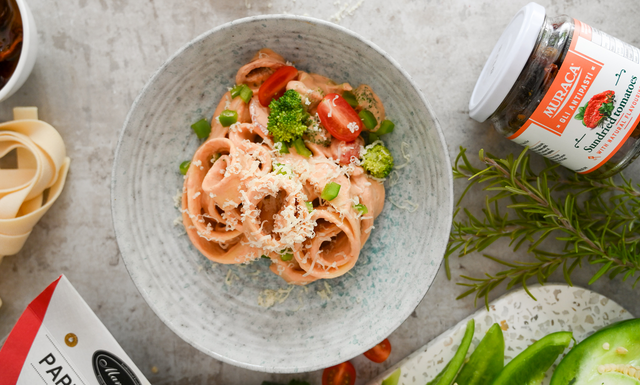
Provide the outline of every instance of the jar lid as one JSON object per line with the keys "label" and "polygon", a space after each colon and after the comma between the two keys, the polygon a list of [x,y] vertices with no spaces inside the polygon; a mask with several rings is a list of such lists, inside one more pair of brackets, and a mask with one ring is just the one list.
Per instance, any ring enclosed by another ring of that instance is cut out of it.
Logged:
{"label": "jar lid", "polygon": [[532,2],[521,8],[505,29],[490,55],[476,84],[469,103],[470,117],[480,122],[484,122],[495,112],[515,83],[534,48],[545,19],[545,8],[537,3]]}

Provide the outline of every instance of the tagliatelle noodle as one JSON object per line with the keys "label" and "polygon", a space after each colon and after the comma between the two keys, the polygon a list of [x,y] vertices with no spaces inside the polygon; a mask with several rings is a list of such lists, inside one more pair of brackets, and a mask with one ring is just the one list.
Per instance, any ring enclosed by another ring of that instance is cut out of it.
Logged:
{"label": "tagliatelle noodle", "polygon": [[316,222],[315,236],[294,251],[294,256],[301,268],[306,271],[306,275],[318,278],[333,278],[343,275],[354,266],[357,261],[361,247],[360,239],[359,224],[354,215],[349,215],[342,220],[339,214],[320,207],[313,212],[313,218]]}
{"label": "tagliatelle noodle", "polygon": [[253,89],[257,90],[262,83],[266,80],[278,69],[286,64],[284,58],[273,51],[269,49],[261,49],[252,59],[249,63],[239,69],[236,76],[236,84],[245,84]]}
{"label": "tagliatelle noodle", "polygon": [[[3,256],[16,254],[21,250],[35,225],[58,198],[64,186],[70,161],[66,154],[66,149],[62,138],[54,127],[37,119],[37,108],[14,108],[14,120],[0,124],[0,159],[15,149],[17,153],[17,169],[0,169],[0,262]],[[48,196],[45,203],[44,192],[49,189]]]}
{"label": "tagliatelle noodle", "polygon": [[[373,221],[382,211],[385,193],[381,183],[368,177],[357,161],[347,166],[339,164],[339,149],[345,147],[334,142],[327,147],[309,142],[304,142],[313,155],[308,158],[298,155],[293,147],[284,155],[274,143],[267,130],[269,109],[259,104],[258,93],[260,84],[285,63],[284,58],[265,48],[259,52],[250,63],[240,68],[236,76],[236,84],[245,84],[253,90],[254,95],[248,104],[238,97],[232,99],[229,91],[224,94],[213,115],[209,137],[195,152],[185,178],[181,205],[183,222],[190,240],[199,251],[212,261],[227,264],[248,262],[265,255],[273,261],[270,270],[289,283],[303,285],[324,278],[333,278],[343,275],[355,265],[362,247],[373,227]],[[324,76],[299,71],[299,80],[291,81],[286,87],[300,93],[309,114],[314,115],[319,95],[353,89],[346,83],[337,85]],[[223,110],[235,110],[238,115],[238,122],[224,128],[217,119]],[[323,189],[331,181],[342,186],[337,196],[329,202],[320,198]],[[362,216],[353,206],[358,202],[367,206],[370,213]],[[312,202],[314,208],[310,211],[307,205]]]}

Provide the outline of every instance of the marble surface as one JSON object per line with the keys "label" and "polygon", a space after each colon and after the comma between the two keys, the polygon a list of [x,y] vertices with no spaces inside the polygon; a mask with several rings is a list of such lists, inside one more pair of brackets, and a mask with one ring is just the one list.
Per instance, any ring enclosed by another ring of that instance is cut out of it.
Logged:
{"label": "marble surface", "polygon": [[[290,13],[311,16],[335,22],[365,36],[395,58],[412,76],[432,104],[443,129],[452,159],[463,145],[473,154],[482,148],[499,155],[522,151],[520,147],[499,136],[489,127],[468,119],[468,99],[485,60],[507,22],[526,1],[429,1],[337,0],[309,2],[300,0],[175,2],[167,0],[28,0],[39,30],[40,54],[32,74],[21,90],[0,105],[0,120],[11,120],[13,106],[38,105],[41,118],[58,128],[66,142],[72,164],[64,193],[35,229],[22,253],[6,258],[0,265],[0,295],[4,303],[0,310],[0,338],[8,333],[30,300],[60,274],[64,273],[153,384],[257,384],[266,379],[284,382],[292,378],[306,378],[313,384],[320,384],[321,371],[294,375],[271,375],[235,368],[204,355],[173,334],[153,313],[136,290],[120,258],[111,223],[109,189],[111,166],[118,134],[131,103],[153,72],[182,45],[211,28],[240,17],[268,13]],[[460,273],[496,272],[498,267],[486,263],[478,254],[452,260],[453,281],[447,281],[442,267],[430,291],[409,319],[390,336],[393,353],[385,364],[373,364],[361,355],[352,360],[358,371],[358,384],[365,382],[475,311],[472,299],[454,300],[463,290],[455,284]],[[634,45],[640,46],[636,23],[640,12],[635,1],[540,0],[550,15],[568,14]],[[610,297],[635,314],[640,314],[639,294],[629,284],[603,278],[589,288]],[[491,247],[490,253],[516,259],[526,259],[524,252],[512,255],[504,242]],[[574,284],[585,286],[595,271],[590,265],[574,273]],[[477,193],[466,200],[479,212],[482,203]],[[640,176],[640,161],[627,171],[627,175]],[[465,182],[455,182],[456,195],[460,195]],[[492,299],[505,292],[504,285],[493,292]],[[562,281],[558,274],[553,281]]]}

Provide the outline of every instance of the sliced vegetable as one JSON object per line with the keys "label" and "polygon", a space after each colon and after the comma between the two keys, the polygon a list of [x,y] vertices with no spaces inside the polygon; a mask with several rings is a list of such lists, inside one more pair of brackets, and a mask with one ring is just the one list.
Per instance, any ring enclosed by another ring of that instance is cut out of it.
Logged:
{"label": "sliced vegetable", "polygon": [[260,87],[258,91],[258,96],[260,103],[267,108],[273,99],[277,99],[283,95],[286,89],[286,85],[297,77],[298,71],[295,67],[289,66],[282,66],[271,75]]}
{"label": "sliced vegetable", "polygon": [[388,120],[383,120],[379,128],[375,133],[378,135],[382,135],[390,133],[394,131],[395,125],[392,121]]}
{"label": "sliced vegetable", "polygon": [[209,123],[206,119],[202,119],[192,124],[191,127],[196,134],[199,139],[203,139],[208,137],[211,131],[211,127]]}
{"label": "sliced vegetable", "polygon": [[290,153],[289,149],[289,145],[285,142],[277,142],[281,144],[280,147],[279,152],[282,154],[288,154]]}
{"label": "sliced vegetable", "polygon": [[363,204],[357,204],[353,207],[362,215],[364,215],[368,213],[368,208]]}
{"label": "sliced vegetable", "polygon": [[358,114],[346,101],[343,97],[334,93],[327,95],[322,99],[317,108],[318,115],[322,124],[329,132],[333,136],[340,140],[349,142],[355,140],[363,129],[364,125]]}
{"label": "sliced vegetable", "polygon": [[356,96],[350,91],[344,91],[342,95],[342,96],[347,102],[351,107],[355,109],[358,105],[358,102]]}
{"label": "sliced vegetable", "polygon": [[251,99],[253,95],[253,91],[245,84],[240,84],[242,85],[237,85],[232,88],[230,92],[232,98],[238,97],[238,96],[246,103],[248,103]]}
{"label": "sliced vegetable", "polygon": [[372,361],[376,363],[381,363],[385,361],[389,356],[391,352],[391,345],[388,339],[383,340],[383,341],[364,353],[363,353],[365,357]]}
{"label": "sliced vegetable", "polygon": [[366,144],[368,145],[373,143],[379,140],[379,136],[375,133],[371,132],[368,132],[366,136],[367,136]]}
{"label": "sliced vegetable", "polygon": [[281,254],[281,260],[287,262],[285,261],[289,261],[293,259],[293,254],[291,253],[284,253],[286,254]]}
{"label": "sliced vegetable", "polygon": [[431,382],[427,383],[427,385],[451,385],[463,364],[464,364],[465,357],[471,344],[475,328],[475,321],[472,319],[467,322],[465,333],[459,346],[451,361],[446,366],[443,371],[438,374]]}
{"label": "sliced vegetable", "polygon": [[313,203],[311,202],[305,202],[305,204],[309,212],[312,212],[314,208],[313,207]]}
{"label": "sliced vegetable", "polygon": [[499,324],[496,323],[491,326],[470,357],[458,375],[455,381],[458,385],[484,385],[491,384],[491,381],[496,378],[504,366],[504,352],[505,348],[503,332]]}
{"label": "sliced vegetable", "polygon": [[399,368],[395,371],[385,379],[382,381],[381,385],[396,385],[398,384],[401,373],[401,369]]}
{"label": "sliced vegetable", "polygon": [[300,138],[302,137],[298,138],[293,142],[293,146],[298,154],[302,156],[307,158],[311,156],[312,152],[306,147],[302,138]]}
{"label": "sliced vegetable", "polygon": [[182,175],[186,175],[190,166],[191,162],[192,161],[185,161],[180,164],[179,168]]}
{"label": "sliced vegetable", "polygon": [[341,186],[340,184],[333,182],[329,182],[324,188],[321,194],[321,197],[323,200],[330,201],[334,199],[338,196]]}
{"label": "sliced vegetable", "polygon": [[578,344],[565,356],[556,369],[551,380],[550,385],[598,385],[627,384],[636,385],[640,384],[640,318],[615,323],[600,330]]}
{"label": "sliced vegetable", "polygon": [[362,109],[358,114],[359,116],[362,120],[366,129],[368,130],[372,130],[376,127],[378,122],[377,121],[374,115],[369,111],[365,109]]}
{"label": "sliced vegetable", "polygon": [[322,385],[354,385],[356,377],[356,372],[354,366],[348,361],[337,365],[323,370],[322,378]]}
{"label": "sliced vegetable", "polygon": [[540,384],[544,377],[545,373],[569,345],[572,339],[572,332],[556,332],[548,335],[537,341],[515,357],[512,361],[509,362],[490,385],[505,385],[518,384],[529,385]]}
{"label": "sliced vegetable", "polygon": [[222,111],[218,118],[218,119],[220,123],[223,127],[228,127],[236,123],[238,119],[238,115],[236,111],[232,110],[226,110]]}

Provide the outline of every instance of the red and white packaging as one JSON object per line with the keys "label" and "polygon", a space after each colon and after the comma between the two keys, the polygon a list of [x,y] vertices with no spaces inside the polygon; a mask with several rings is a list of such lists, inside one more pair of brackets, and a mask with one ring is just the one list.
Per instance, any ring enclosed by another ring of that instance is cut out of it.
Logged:
{"label": "red and white packaging", "polygon": [[22,384],[27,385],[41,384],[62,385],[143,385],[150,384],[64,275],[62,275],[32,301],[19,319],[0,351],[0,385]]}

